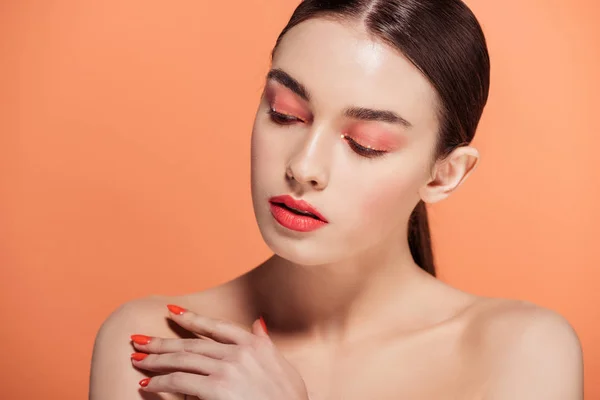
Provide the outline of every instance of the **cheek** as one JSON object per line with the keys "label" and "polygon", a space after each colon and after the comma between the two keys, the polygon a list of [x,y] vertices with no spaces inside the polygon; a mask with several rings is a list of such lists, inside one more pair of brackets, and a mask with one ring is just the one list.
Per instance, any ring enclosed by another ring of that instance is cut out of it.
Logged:
{"label": "cheek", "polygon": [[365,192],[361,206],[364,215],[372,216],[372,219],[383,220],[388,220],[393,215],[401,214],[399,211],[407,207],[414,197],[412,194],[415,190],[413,182],[406,177],[396,175],[384,180],[377,182],[377,186],[372,188],[372,190]]}
{"label": "cheek", "polygon": [[253,180],[260,184],[264,183],[261,179],[269,179],[268,176],[272,176],[276,174],[283,175],[285,147],[284,149],[281,142],[275,139],[277,132],[274,132],[265,121],[258,120],[254,123],[251,140],[251,170]]}
{"label": "cheek", "polygon": [[406,167],[402,168],[394,168],[395,172],[404,170],[404,174],[394,173],[388,173],[376,180],[363,181],[358,202],[355,204],[361,219],[360,224],[364,226],[369,230],[384,234],[400,224],[405,223],[414,205],[418,202],[421,179],[418,171]]}
{"label": "cheek", "polygon": [[251,139],[251,145],[252,163],[259,162],[269,157],[272,152],[268,151],[269,132],[267,127],[261,116],[257,116],[253,127]]}

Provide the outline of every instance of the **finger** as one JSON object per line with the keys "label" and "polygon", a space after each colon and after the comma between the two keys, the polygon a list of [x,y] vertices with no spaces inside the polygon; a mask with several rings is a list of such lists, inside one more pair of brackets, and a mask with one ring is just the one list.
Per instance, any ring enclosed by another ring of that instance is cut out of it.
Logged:
{"label": "finger", "polygon": [[252,333],[253,333],[257,336],[269,338],[267,331],[267,329],[263,319],[262,318],[256,319],[252,325]]}
{"label": "finger", "polygon": [[219,320],[202,316],[177,306],[167,305],[171,314],[171,318],[178,324],[189,331],[214,339],[222,343],[237,344],[243,344],[250,343],[253,339],[254,335],[247,330],[231,322]]}
{"label": "finger", "polygon": [[202,354],[217,359],[223,359],[231,350],[231,345],[225,344],[210,340],[205,340],[198,338],[170,338],[150,337],[146,340],[138,340],[139,335],[133,335],[132,338],[135,349],[142,352],[158,354],[184,352]]}
{"label": "finger", "polygon": [[221,387],[214,384],[214,380],[210,377],[183,372],[175,372],[167,374],[155,376],[151,378],[142,379],[139,383],[143,391],[154,392],[163,392],[176,393],[199,397],[203,400],[216,400],[224,398]]}
{"label": "finger", "polygon": [[199,354],[181,352],[179,353],[153,354],[145,355],[142,353],[136,353],[132,354],[132,362],[135,367],[148,371],[161,372],[182,371],[204,375],[208,375],[219,371],[223,364],[221,361]]}

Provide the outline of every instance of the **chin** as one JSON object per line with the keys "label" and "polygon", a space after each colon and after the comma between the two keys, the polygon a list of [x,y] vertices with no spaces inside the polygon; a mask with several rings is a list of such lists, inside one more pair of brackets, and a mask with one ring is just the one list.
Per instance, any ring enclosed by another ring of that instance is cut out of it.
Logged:
{"label": "chin", "polygon": [[308,267],[318,266],[330,263],[332,258],[330,254],[326,254],[308,249],[304,250],[301,248],[305,246],[292,243],[285,245],[275,245],[267,243],[270,249],[279,257],[299,266]]}
{"label": "chin", "polygon": [[320,238],[317,231],[309,233],[283,232],[285,228],[276,226],[277,222],[273,221],[258,222],[259,230],[264,241],[274,254],[292,263],[302,266],[315,266],[327,264],[337,261],[340,257],[336,257],[336,251],[332,249],[332,246],[326,244],[326,241]]}

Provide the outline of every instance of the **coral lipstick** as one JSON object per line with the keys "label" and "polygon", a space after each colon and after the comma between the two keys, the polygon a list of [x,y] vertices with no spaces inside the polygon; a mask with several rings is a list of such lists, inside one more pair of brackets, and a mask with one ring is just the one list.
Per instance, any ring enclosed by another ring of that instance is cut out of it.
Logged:
{"label": "coral lipstick", "polygon": [[271,213],[277,222],[281,225],[291,230],[302,232],[310,232],[322,227],[328,223],[325,217],[313,206],[303,200],[297,200],[288,195],[282,195],[273,197],[269,199]]}

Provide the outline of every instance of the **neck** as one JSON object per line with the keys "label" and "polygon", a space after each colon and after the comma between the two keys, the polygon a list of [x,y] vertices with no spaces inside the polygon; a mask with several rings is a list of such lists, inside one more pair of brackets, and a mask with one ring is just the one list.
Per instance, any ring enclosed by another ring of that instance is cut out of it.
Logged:
{"label": "neck", "polygon": [[281,332],[312,341],[337,342],[353,340],[358,337],[368,335],[376,327],[386,326],[398,309],[399,304],[407,305],[420,284],[427,279],[435,279],[415,265],[407,243],[405,247],[400,246],[390,247],[386,250],[379,249],[355,258],[330,264],[314,266],[302,266],[275,255],[253,271],[249,276],[255,295],[255,302],[259,313],[263,315],[270,332]]}

